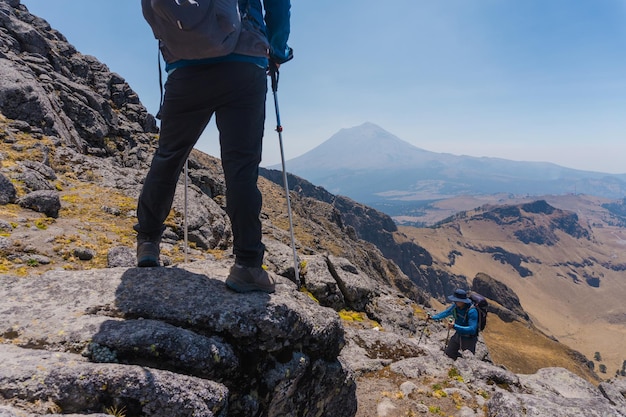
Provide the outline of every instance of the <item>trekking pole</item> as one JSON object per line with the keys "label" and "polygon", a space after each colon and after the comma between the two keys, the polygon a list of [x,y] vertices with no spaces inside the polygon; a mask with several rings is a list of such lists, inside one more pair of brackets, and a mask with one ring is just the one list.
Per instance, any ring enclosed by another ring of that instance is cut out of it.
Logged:
{"label": "trekking pole", "polygon": [[419,345],[425,332],[426,326],[427,328],[427,323],[426,323],[423,328],[421,332],[421,334],[417,344]]}
{"label": "trekking pole", "polygon": [[417,344],[419,345],[425,332],[426,326],[427,328],[428,320],[430,320],[430,313],[428,313],[428,317],[424,326],[421,332],[421,334]]}
{"label": "trekking pole", "polygon": [[300,289],[301,285],[299,273],[298,262],[295,241],[293,224],[289,189],[285,161],[282,137],[283,128],[280,121],[280,115],[277,96],[277,92],[279,75],[278,67],[276,63],[270,61],[270,69],[271,83],[273,95],[277,125],[275,130],[278,134],[280,148],[282,167],[283,179],[286,196],[290,233],[293,256],[294,264],[294,275],[297,288]]}
{"label": "trekking pole", "polygon": [[[448,327],[447,331],[447,335],[444,347],[444,351],[447,346],[449,341],[450,334],[450,330],[451,330],[450,326],[446,326]],[[453,319],[451,318],[449,318],[448,321],[449,324],[453,323]]]}
{"label": "trekking pole", "polygon": [[188,218],[187,214],[188,200],[188,159],[186,159],[184,167],[184,226],[184,260],[185,264],[188,263]]}

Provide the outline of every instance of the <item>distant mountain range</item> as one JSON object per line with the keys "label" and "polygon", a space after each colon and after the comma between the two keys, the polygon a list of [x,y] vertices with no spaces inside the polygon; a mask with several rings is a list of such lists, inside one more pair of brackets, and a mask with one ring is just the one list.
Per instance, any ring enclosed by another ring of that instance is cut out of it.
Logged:
{"label": "distant mountain range", "polygon": [[[487,195],[503,193],[521,196],[576,194],[586,194],[613,199],[622,199],[626,194],[626,173],[620,175],[570,169],[551,163],[513,161],[499,158],[463,156],[427,151],[404,141],[372,123],[365,123],[359,126],[341,130],[316,148],[286,163],[288,171],[326,189],[334,194],[341,194],[363,203],[380,207],[381,204],[406,204],[437,200],[462,195]],[[281,169],[280,165],[270,168]]]}

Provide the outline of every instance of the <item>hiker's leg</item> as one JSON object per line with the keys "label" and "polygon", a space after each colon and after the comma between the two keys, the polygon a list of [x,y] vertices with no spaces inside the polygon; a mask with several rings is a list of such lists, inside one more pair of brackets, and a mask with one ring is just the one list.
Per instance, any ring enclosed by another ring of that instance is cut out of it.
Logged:
{"label": "hiker's leg", "polygon": [[228,103],[221,106],[216,110],[216,123],[220,133],[221,157],[225,176],[227,212],[231,220],[234,244],[234,253],[237,263],[249,267],[261,267],[265,247],[261,240],[261,222],[259,217],[262,205],[262,196],[257,186],[258,170],[261,158],[265,116],[265,104],[267,89],[267,77],[264,69],[250,63],[230,63],[223,66],[228,75],[228,82],[233,83],[232,90]]}
{"label": "hiker's leg", "polygon": [[444,352],[447,356],[451,358],[456,360],[460,355],[459,353],[460,343],[460,337],[458,333],[455,333],[450,339],[446,348]]}
{"label": "hiker's leg", "polygon": [[191,67],[178,69],[168,77],[165,87],[165,95],[161,114],[162,118],[158,148],[154,155],[138,201],[137,213],[138,223],[135,228],[140,234],[152,240],[159,238],[164,228],[164,222],[170,211],[179,177],[188,156],[211,117],[212,107],[207,101],[208,94],[207,89],[202,87],[207,83],[199,83],[198,80],[207,79],[207,74],[200,68]]}
{"label": "hiker's leg", "polygon": [[477,337],[473,337],[471,338],[463,338],[462,342],[461,351],[467,350],[475,354],[477,341],[478,339]]}

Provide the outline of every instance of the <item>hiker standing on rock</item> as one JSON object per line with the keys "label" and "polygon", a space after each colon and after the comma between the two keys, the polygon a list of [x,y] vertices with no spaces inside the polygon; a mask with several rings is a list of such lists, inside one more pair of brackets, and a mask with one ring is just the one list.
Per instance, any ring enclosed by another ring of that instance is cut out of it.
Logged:
{"label": "hiker standing on rock", "polygon": [[440,320],[450,316],[454,317],[454,321],[447,323],[449,329],[453,329],[457,332],[450,338],[444,351],[446,355],[453,359],[458,358],[463,350],[468,350],[475,353],[478,336],[478,310],[472,305],[472,301],[465,290],[457,289],[453,295],[448,296],[448,299],[454,302],[445,310],[432,316],[429,314],[427,319]]}
{"label": "hiker standing on rock", "polygon": [[[260,217],[262,196],[257,186],[259,166],[261,159],[267,88],[267,72],[270,64],[276,67],[294,57],[287,43],[290,31],[290,0],[241,0],[228,6],[240,16],[240,32],[231,52],[224,55],[198,59],[181,58],[185,48],[195,48],[200,42],[179,42],[175,29],[170,28],[162,17],[183,10],[177,6],[188,7],[190,19],[200,18],[201,7],[208,7],[205,2],[192,1],[166,2],[142,0],[143,13],[160,43],[161,51],[166,62],[167,81],[160,111],[161,127],[158,145],[138,201],[137,213],[138,223],[133,227],[137,232],[137,262],[140,267],[159,266],[160,242],[165,220],[171,208],[177,183],[185,162],[200,136],[214,114],[219,132],[221,159],[226,185],[226,211],[232,223],[235,261],[226,282],[228,287],[239,292],[257,291],[274,292],[276,282],[262,267],[265,248],[263,243]],[[168,45],[165,36],[174,36],[173,42]]]}

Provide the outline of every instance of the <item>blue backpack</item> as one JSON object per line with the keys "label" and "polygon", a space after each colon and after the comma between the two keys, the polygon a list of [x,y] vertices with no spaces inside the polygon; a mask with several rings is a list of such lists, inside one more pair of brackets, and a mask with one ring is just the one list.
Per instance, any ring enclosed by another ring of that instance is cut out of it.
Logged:
{"label": "blue backpack", "polygon": [[145,19],[151,27],[155,37],[159,42],[159,46],[164,59],[168,63],[183,59],[197,59],[210,58],[228,55],[235,49],[241,30],[241,17],[239,9],[238,0],[141,0],[142,10]]}

